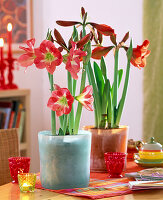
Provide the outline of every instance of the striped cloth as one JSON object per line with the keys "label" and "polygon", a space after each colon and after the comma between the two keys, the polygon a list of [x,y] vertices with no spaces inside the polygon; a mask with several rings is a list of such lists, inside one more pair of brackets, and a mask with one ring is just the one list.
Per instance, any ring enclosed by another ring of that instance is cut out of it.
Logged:
{"label": "striped cloth", "polygon": [[[36,184],[36,188],[50,191],[58,193],[65,194],[73,196],[84,197],[92,199],[97,199],[110,197],[123,195],[132,193],[128,186],[129,179],[128,178],[124,178],[108,179],[108,174],[106,173],[91,173],[91,177],[89,187],[85,188],[66,189],[58,190],[50,190],[46,189],[41,186],[40,177],[38,173]],[[133,172],[141,170],[141,168],[137,166],[134,162],[128,162],[127,164],[127,168],[125,172]]]}
{"label": "striped cloth", "polygon": [[92,199],[98,199],[103,198],[116,196],[128,194],[132,193],[132,192],[129,188],[127,183],[128,183],[129,180],[127,178],[109,179],[104,180],[92,179],[90,181],[89,187],[85,188],[66,189],[58,190],[49,190],[42,187],[41,184],[39,177],[39,175],[36,182],[36,188],[50,191],[58,193],[65,194],[73,196],[84,197]]}

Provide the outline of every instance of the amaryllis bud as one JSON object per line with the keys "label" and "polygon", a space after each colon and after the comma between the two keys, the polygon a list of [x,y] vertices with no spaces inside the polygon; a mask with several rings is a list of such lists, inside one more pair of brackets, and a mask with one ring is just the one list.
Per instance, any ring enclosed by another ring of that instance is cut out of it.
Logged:
{"label": "amaryllis bud", "polygon": [[109,36],[114,33],[114,28],[113,30],[110,26],[103,24],[99,24],[91,22],[89,23],[95,28],[102,34],[108,36]]}
{"label": "amaryllis bud", "polygon": [[77,42],[77,48],[80,48],[84,46],[90,39],[90,34],[87,34],[87,35],[82,38],[82,39]]}
{"label": "amaryllis bud", "polygon": [[82,6],[81,9],[81,14],[82,18],[84,18],[85,12],[85,10]]}
{"label": "amaryllis bud", "polygon": [[57,29],[54,29],[54,35],[58,43],[59,44],[64,46],[67,47],[65,42],[61,35]]}
{"label": "amaryllis bud", "polygon": [[102,34],[98,31],[97,32],[98,36],[98,40],[101,45],[103,38]]}
{"label": "amaryllis bud", "polygon": [[95,47],[97,48],[93,49],[92,54],[92,58],[97,59],[101,59],[102,55],[103,56],[105,57],[108,53],[114,46],[110,46],[108,47]]}
{"label": "amaryllis bud", "polygon": [[74,21],[67,21],[57,20],[56,22],[58,25],[66,27],[67,26],[73,26],[77,24],[80,24],[80,22]]}
{"label": "amaryllis bud", "polygon": [[93,37],[93,32],[91,30],[90,35],[90,39],[92,42],[94,35]]}
{"label": "amaryllis bud", "polygon": [[58,49],[61,53],[63,51],[63,47],[58,47]]}
{"label": "amaryllis bud", "polygon": [[72,36],[69,40],[68,45],[68,46],[69,51],[72,47],[71,41],[73,41]]}
{"label": "amaryllis bud", "polygon": [[127,32],[120,43],[125,43],[129,37],[129,32]]}
{"label": "amaryllis bud", "polygon": [[113,44],[117,46],[116,38],[116,34],[111,34],[110,38]]}

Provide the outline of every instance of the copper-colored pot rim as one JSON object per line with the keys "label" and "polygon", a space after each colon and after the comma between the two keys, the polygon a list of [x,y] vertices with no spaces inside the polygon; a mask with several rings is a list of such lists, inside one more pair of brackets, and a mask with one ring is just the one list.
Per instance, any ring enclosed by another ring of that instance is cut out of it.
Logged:
{"label": "copper-colored pot rim", "polygon": [[93,129],[105,130],[109,130],[120,129],[129,129],[129,126],[125,125],[120,125],[120,127],[119,128],[107,129],[96,128],[92,125],[88,125],[90,126],[83,126],[83,128],[84,130]]}

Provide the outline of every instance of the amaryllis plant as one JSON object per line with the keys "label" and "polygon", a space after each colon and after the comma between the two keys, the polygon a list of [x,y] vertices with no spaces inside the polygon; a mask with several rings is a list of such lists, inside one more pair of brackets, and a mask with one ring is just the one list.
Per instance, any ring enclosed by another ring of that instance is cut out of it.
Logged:
{"label": "amaryllis plant", "polygon": [[[92,85],[93,89],[94,102],[95,124],[95,128],[118,128],[120,121],[126,97],[127,90],[128,86],[129,78],[131,64],[139,69],[145,67],[146,63],[146,58],[151,53],[148,49],[149,41],[145,40],[142,45],[138,46],[135,48],[132,47],[132,40],[130,40],[130,46],[125,45],[125,43],[129,37],[129,32],[126,33],[122,40],[118,44],[117,40],[117,36],[114,31],[114,29],[107,25],[103,24],[99,24],[92,22],[87,22],[87,13],[84,8],[81,8],[81,15],[83,20],[82,22],[74,21],[57,21],[57,24],[64,27],[71,26],[82,27],[82,34],[86,35],[86,27],[90,28],[89,29],[91,40],[95,42],[91,57],[94,59],[100,60],[100,65],[97,64],[97,62],[93,62],[93,68],[90,60],[85,67],[90,85]],[[127,64],[124,84],[122,94],[118,103],[118,90],[120,86],[122,78],[123,73],[123,69],[119,69],[119,55],[120,49],[126,50],[126,56]],[[104,58],[112,49],[114,57],[114,79],[112,84],[108,77],[106,64]],[[102,46],[103,36],[107,36],[109,41],[112,43],[108,46]],[[90,44],[87,47],[88,52],[90,52]],[[76,39],[78,36],[76,31],[76,33]],[[84,100],[83,102],[88,102]]]}
{"label": "amaryllis plant", "polygon": [[[53,135],[64,135],[68,134],[72,135],[78,133],[79,126],[82,109],[83,105],[88,111],[93,111],[93,90],[91,84],[85,87],[86,77],[86,71],[85,69],[88,65],[91,55],[90,40],[91,34],[85,34],[85,29],[83,28],[80,39],[78,36],[77,29],[74,27],[72,35],[67,45],[58,30],[54,29],[54,38],[52,35],[52,31],[48,31],[46,39],[42,41],[39,47],[35,48],[35,39],[28,40],[26,43],[28,47],[19,47],[25,51],[25,53],[19,57],[18,62],[21,66],[27,68],[33,65],[38,69],[42,69],[46,68],[49,78],[50,83],[51,95],[47,103],[47,107],[51,108],[51,126]],[[68,88],[63,88],[56,84],[56,83],[52,75],[63,66],[67,72]],[[78,76],[80,71],[82,71],[80,88],[80,92],[77,96],[76,87],[77,81],[79,78]],[[60,127],[58,133],[56,130],[56,116],[59,117],[60,123]],[[77,110],[75,116],[74,107],[74,102],[76,100],[78,101],[78,105]]]}

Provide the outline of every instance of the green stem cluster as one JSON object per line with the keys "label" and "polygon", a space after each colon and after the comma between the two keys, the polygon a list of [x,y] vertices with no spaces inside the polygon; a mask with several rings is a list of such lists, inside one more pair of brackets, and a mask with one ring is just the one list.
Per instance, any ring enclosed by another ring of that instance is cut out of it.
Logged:
{"label": "green stem cluster", "polygon": [[120,121],[125,101],[127,92],[129,78],[130,66],[130,62],[132,54],[132,42],[131,40],[130,45],[130,46],[127,53],[127,65],[125,79],[122,95],[120,100],[118,103],[118,90],[122,79],[123,71],[121,68],[119,71],[118,66],[119,48],[115,46],[114,67],[114,78],[112,86],[111,87],[110,81],[107,76],[107,71],[105,62],[103,57],[101,60],[100,67],[95,61],[94,64],[94,69],[93,71],[90,61],[86,70],[87,72],[89,82],[92,86],[93,87],[95,115],[95,127],[98,128],[118,128],[119,126]]}

